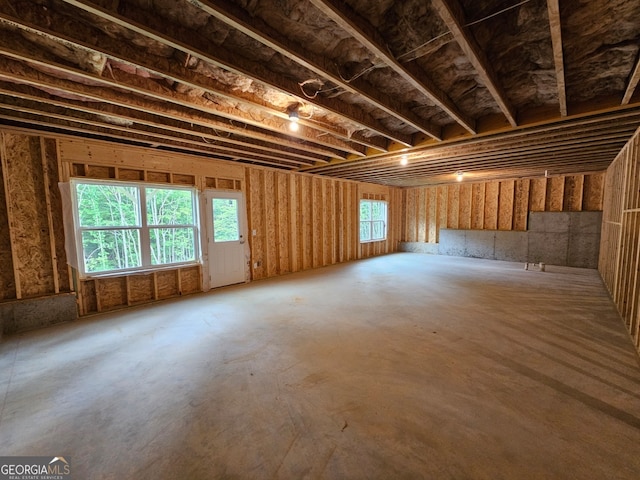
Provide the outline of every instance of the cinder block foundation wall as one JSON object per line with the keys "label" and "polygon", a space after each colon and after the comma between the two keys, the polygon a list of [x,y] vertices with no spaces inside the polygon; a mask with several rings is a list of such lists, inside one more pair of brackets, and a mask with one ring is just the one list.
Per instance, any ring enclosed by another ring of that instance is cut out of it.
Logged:
{"label": "cinder block foundation wall", "polygon": [[466,182],[447,185],[406,189],[403,193],[403,207],[402,242],[419,242],[427,244],[436,244],[440,241],[440,229],[520,231],[526,231],[529,212],[565,212],[602,211],[605,172],[598,173],[486,182],[478,183]]}
{"label": "cinder block foundation wall", "polygon": [[[42,324],[70,320],[77,315],[75,308],[69,309],[69,295],[77,295],[77,311],[82,315],[146,303],[202,290],[202,268],[198,265],[166,270],[148,275],[125,275],[79,280],[66,265],[61,201],[57,183],[73,177],[141,181],[195,186],[201,190],[209,188],[240,190],[245,194],[249,232],[256,231],[256,236],[250,236],[251,278],[255,280],[396,251],[401,232],[402,190],[371,184],[340,180],[135,147],[122,146],[96,141],[43,137],[5,128],[0,131],[0,332],[8,333],[36,327],[33,317],[39,316]],[[386,241],[360,245],[358,228],[359,202],[361,198],[387,200],[389,205],[388,237]]]}
{"label": "cinder block foundation wall", "polygon": [[430,244],[422,243],[401,243],[400,249],[427,253],[528,263],[537,263],[595,269],[598,264],[598,256],[602,218],[602,211],[582,211],[580,212],[529,212],[528,231],[474,230],[440,229],[440,243],[430,245],[438,248],[429,251]]}
{"label": "cinder block foundation wall", "polygon": [[638,350],[640,352],[640,219],[640,128],[611,164],[606,173],[605,193],[603,215],[603,223],[600,250],[599,271]]}

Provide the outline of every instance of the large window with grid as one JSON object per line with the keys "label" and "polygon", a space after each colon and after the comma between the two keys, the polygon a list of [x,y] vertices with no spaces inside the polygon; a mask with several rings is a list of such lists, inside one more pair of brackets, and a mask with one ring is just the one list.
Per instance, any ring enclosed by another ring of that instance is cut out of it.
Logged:
{"label": "large window with grid", "polygon": [[75,180],[71,182],[73,200],[78,268],[82,276],[111,272],[130,271],[160,267],[168,265],[191,263],[198,260],[198,242],[197,197],[195,188],[125,182],[82,180]]}
{"label": "large window with grid", "polygon": [[387,202],[376,200],[360,200],[360,243],[376,241],[381,241],[386,239],[387,231]]}

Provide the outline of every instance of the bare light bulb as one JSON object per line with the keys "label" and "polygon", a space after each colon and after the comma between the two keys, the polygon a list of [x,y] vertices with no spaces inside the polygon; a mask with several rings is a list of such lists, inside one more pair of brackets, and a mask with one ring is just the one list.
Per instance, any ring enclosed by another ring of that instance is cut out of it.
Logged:
{"label": "bare light bulb", "polygon": [[295,132],[299,131],[299,113],[296,109],[292,109],[288,111],[289,121],[290,119],[289,127],[290,131]]}
{"label": "bare light bulb", "polygon": [[405,166],[408,164],[408,159],[406,155],[403,155],[401,156],[400,165]]}
{"label": "bare light bulb", "polygon": [[464,173],[462,171],[458,171],[456,174],[457,177],[457,181],[460,182],[462,181]]}

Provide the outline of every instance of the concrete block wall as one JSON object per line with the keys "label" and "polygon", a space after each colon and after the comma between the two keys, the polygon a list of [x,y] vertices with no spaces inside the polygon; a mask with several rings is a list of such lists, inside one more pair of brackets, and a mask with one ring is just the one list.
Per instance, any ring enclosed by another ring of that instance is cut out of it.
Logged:
{"label": "concrete block wall", "polygon": [[[437,245],[437,254],[509,261],[539,263],[586,268],[597,268],[598,261],[602,212],[582,212],[530,212],[528,221],[529,229],[524,231],[478,230],[440,229],[440,243],[423,245]],[[426,249],[417,242],[406,242],[400,245],[402,251],[422,251],[426,253],[436,253],[434,248]]]}
{"label": "concrete block wall", "polygon": [[78,316],[75,293],[64,293],[56,295],[27,299],[16,300],[0,303],[0,339],[3,334],[11,334],[49,326],[60,323],[76,320]]}

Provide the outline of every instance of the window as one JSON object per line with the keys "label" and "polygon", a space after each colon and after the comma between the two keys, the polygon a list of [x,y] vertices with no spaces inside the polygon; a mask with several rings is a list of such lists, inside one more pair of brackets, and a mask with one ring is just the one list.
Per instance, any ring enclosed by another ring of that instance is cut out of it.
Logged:
{"label": "window", "polygon": [[380,241],[386,239],[387,209],[387,203],[383,201],[365,200],[360,200],[360,242]]}
{"label": "window", "polygon": [[238,199],[213,198],[213,208],[214,242],[227,242],[240,240],[240,235],[238,213]]}
{"label": "window", "polygon": [[196,189],[187,187],[159,186],[120,182],[82,181],[72,181],[75,212],[75,227],[79,267],[81,274],[88,274],[123,271],[193,262],[197,259],[197,240]]}

